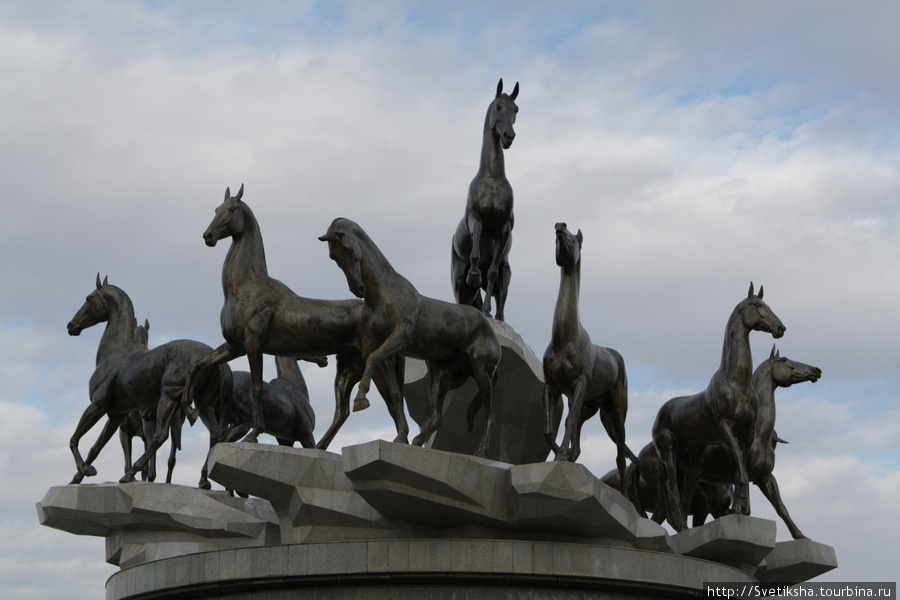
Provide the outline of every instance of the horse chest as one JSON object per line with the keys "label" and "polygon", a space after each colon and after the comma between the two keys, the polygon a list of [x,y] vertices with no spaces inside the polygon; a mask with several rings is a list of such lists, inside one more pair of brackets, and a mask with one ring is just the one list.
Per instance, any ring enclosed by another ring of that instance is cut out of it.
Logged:
{"label": "horse chest", "polygon": [[484,177],[475,181],[472,190],[473,210],[482,220],[486,225],[493,223],[504,223],[509,221],[513,208],[513,196],[511,186],[505,177]]}

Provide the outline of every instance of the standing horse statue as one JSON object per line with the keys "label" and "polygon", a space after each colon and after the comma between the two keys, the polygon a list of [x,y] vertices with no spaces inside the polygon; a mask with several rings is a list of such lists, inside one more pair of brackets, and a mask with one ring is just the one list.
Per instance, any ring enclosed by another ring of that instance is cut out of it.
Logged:
{"label": "standing horse statue", "polygon": [[[120,481],[124,483],[134,481],[135,474],[143,469],[166,439],[170,422],[180,405],[188,366],[211,352],[210,346],[191,340],[178,340],[150,349],[134,340],[134,310],[130,299],[120,288],[101,281],[98,274],[95,288],[67,326],[70,335],[77,336],[85,329],[102,322],[107,322],[97,353],[96,368],[89,382],[90,404],[81,417],[70,442],[77,472],[71,483],[80,483],[84,477],[96,475],[96,468],[91,464],[118,429],[123,419],[132,411],[156,409],[156,432],[144,454],[127,470]],[[231,371],[226,365],[215,369],[206,369],[200,373],[191,396],[210,435],[210,450],[219,440],[219,418],[223,408],[230,400],[232,385]],[[107,421],[97,441],[84,459],[78,449],[79,441],[105,414]],[[200,488],[210,489],[205,461],[201,473]]]}
{"label": "standing horse statue", "polygon": [[[138,411],[133,411],[127,415],[120,426],[119,435],[125,457],[125,468],[126,472],[132,468],[132,438],[139,438],[144,442],[145,452],[149,447],[156,432],[156,412],[155,408]],[[171,483],[176,460],[177,452],[181,450],[182,429],[185,418],[184,411],[178,408],[170,421],[169,432],[170,451],[167,466],[166,483]],[[144,325],[135,325],[135,340],[147,349],[149,340],[149,321],[145,319]],[[156,454],[154,453],[141,471],[142,480],[155,482],[156,474]]]}
{"label": "standing horse statue", "polygon": [[[315,424],[315,415],[310,403],[308,389],[296,359],[285,357],[275,357],[277,377],[269,382],[264,383],[262,396],[263,412],[268,432],[275,437],[279,445],[292,446],[296,440],[305,448],[312,448],[316,445],[313,435]],[[234,374],[234,391],[232,403],[226,412],[225,419],[229,426],[229,430],[225,437],[225,441],[235,441],[252,429],[252,409],[253,405],[251,373],[237,370]],[[327,359],[322,359],[317,362],[321,367],[327,365]]]}
{"label": "standing horse statue", "polygon": [[474,378],[478,388],[478,394],[486,415],[486,429],[475,456],[485,456],[494,419],[492,410],[493,382],[501,355],[500,345],[489,319],[473,307],[445,302],[421,296],[412,284],[396,271],[362,228],[349,219],[337,218],[319,239],[328,243],[330,256],[344,272],[351,292],[365,301],[360,328],[362,349],[366,362],[355,402],[364,402],[373,373],[393,357],[406,356],[427,361],[433,415],[412,442],[421,447],[442,424],[444,398],[447,392],[460,386],[470,377]]}
{"label": "standing horse statue", "polygon": [[[496,319],[502,322],[511,274],[508,258],[514,221],[512,188],[506,177],[503,150],[510,147],[515,136],[513,127],[518,110],[515,101],[519,91],[518,82],[509,96],[502,92],[503,85],[502,78],[498,83],[496,95],[489,107],[485,118],[479,170],[469,187],[465,213],[456,230],[452,242],[451,276],[456,301],[482,310],[485,315],[491,315],[491,297],[496,299]],[[485,292],[483,301],[481,295],[482,288]]]}
{"label": "standing horse statue", "polygon": [[[579,309],[582,233],[572,234],[564,223],[556,223],[556,261],[562,272],[550,343],[543,356],[545,423],[545,440],[555,453],[556,460],[575,461],[581,453],[580,440],[582,427],[585,421],[599,412],[601,422],[617,448],[616,463],[620,478],[624,480],[626,455],[633,463],[638,460],[626,444],[625,422],[627,411],[627,379],[624,360],[616,350],[595,346],[580,320]],[[561,444],[556,445],[555,415],[561,414],[563,393],[568,397],[568,413],[565,423],[565,431]]]}
{"label": "standing horse statue", "polygon": [[[783,336],[786,328],[764,301],[762,285],[756,296],[752,282],[747,297],[736,306],[727,322],[720,365],[704,391],[692,396],[673,398],[660,408],[652,428],[652,439],[662,466],[659,496],[665,496],[668,521],[677,532],[686,529],[685,513],[699,478],[704,446],[722,442],[726,444],[736,467],[733,481],[736,491],[731,513],[750,515],[749,481],[744,457],[753,439],[759,401],[751,385],[752,359],[749,338],[750,331],[768,332],[777,339]],[[679,475],[676,462],[683,465],[683,494],[678,491]]]}
{"label": "standing horse statue", "polygon": [[[250,366],[252,398],[252,428],[244,441],[255,442],[266,429],[263,404],[263,353],[300,359],[313,359],[332,354],[336,354],[337,372],[335,383],[336,409],[333,423],[316,447],[325,450],[349,415],[349,399],[352,387],[360,378],[364,367],[358,344],[358,329],[363,303],[357,300],[338,301],[310,299],[298,296],[283,283],[269,276],[266,263],[263,241],[258,222],[247,204],[241,200],[244,189],[242,185],[237,195],[232,198],[229,188],[203,236],[207,246],[214,247],[218,240],[230,237],[232,241],[223,265],[222,280],[224,299],[220,320],[225,343],[189,368],[183,406],[190,416],[190,391],[193,374],[204,368],[246,355]],[[406,443],[409,429],[402,406],[403,361],[397,360],[388,367],[393,370],[391,381],[399,384],[389,390],[378,373],[375,380],[397,428],[397,436],[394,441]],[[367,409],[369,403],[357,401],[353,410]]]}
{"label": "standing horse statue", "polygon": [[[808,381],[815,383],[822,375],[821,369],[780,356],[773,347],[769,357],[758,366],[752,377],[752,385],[759,402],[754,436],[745,460],[749,478],[761,491],[787,526],[794,539],[806,538],[791,518],[781,497],[778,485],[773,473],[775,461],[775,447],[778,442],[783,442],[775,432],[776,405],[774,395],[776,389]],[[736,464],[723,444],[706,447],[700,481],[717,484],[732,482]]]}

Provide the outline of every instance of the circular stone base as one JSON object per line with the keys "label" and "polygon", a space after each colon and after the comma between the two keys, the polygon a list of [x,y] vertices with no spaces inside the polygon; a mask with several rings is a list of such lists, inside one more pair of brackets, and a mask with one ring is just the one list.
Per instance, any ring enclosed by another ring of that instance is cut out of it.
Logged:
{"label": "circular stone base", "polygon": [[201,598],[239,600],[323,600],[380,600],[410,598],[433,600],[494,600],[520,598],[577,600],[627,598],[705,598],[704,582],[756,582],[755,578],[740,570],[704,560],[659,552],[568,543],[497,540],[416,539],[311,543],[226,550],[186,555],[125,568],[111,577],[107,584],[107,600]]}

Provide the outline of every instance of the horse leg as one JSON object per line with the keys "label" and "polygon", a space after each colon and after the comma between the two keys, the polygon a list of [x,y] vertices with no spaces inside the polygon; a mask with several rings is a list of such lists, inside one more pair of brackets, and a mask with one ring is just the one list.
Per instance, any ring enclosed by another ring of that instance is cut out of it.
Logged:
{"label": "horse leg", "polygon": [[381,364],[399,354],[407,343],[410,332],[401,324],[396,324],[395,328],[382,344],[368,355],[358,387],[357,395],[354,401],[353,410],[355,412],[368,408],[370,404],[366,397],[371,385],[372,378],[376,368]]}
{"label": "horse leg", "polygon": [[777,482],[774,476],[770,474],[764,481],[754,481],[764,495],[770,502],[778,515],[785,523],[794,539],[805,539],[806,537],[792,520],[785,505],[782,500]]}
{"label": "horse leg", "polygon": [[485,370],[478,370],[472,375],[475,377],[484,409],[486,421],[486,425],[484,433],[478,449],[474,455],[480,457],[485,457],[489,446],[491,429],[494,421],[494,417],[492,409],[493,387],[493,377]]}
{"label": "horse leg", "polygon": [[[480,242],[482,231],[482,223],[472,211],[467,217],[466,224],[472,240],[472,245],[469,259],[470,267],[466,277],[466,283],[469,287],[477,289],[481,287],[482,280],[480,268]],[[485,297],[485,304],[490,301]]]}
{"label": "horse leg", "polygon": [[560,450],[556,455],[555,460],[566,461],[573,462],[572,453],[573,438],[579,425],[579,421],[581,417],[582,408],[587,385],[587,376],[581,375],[575,381],[574,388],[569,398],[568,409],[568,414],[566,418],[565,431],[563,438],[560,444]]}
{"label": "horse leg", "polygon": [[98,473],[95,468],[89,464],[86,464],[78,448],[80,440],[106,413],[106,408],[107,402],[100,400],[91,402],[84,412],[77,425],[75,431],[70,439],[70,449],[75,460],[77,473],[70,483],[73,484],[80,483],[85,476],[94,476]]}
{"label": "horse leg", "polygon": [[[495,289],[500,271],[500,265],[503,258],[508,250],[509,243],[511,238],[510,233],[510,228],[507,224],[492,245],[492,249],[493,253],[491,262],[487,272],[487,279],[486,283],[484,305],[482,309],[483,314],[490,315],[491,309],[491,301],[495,294]],[[498,314],[497,320],[502,320]]]}
{"label": "horse leg", "polygon": [[97,457],[102,449],[117,432],[122,421],[123,417],[119,415],[108,415],[108,419],[99,437],[88,453],[85,463],[85,469],[95,469],[91,466],[93,462]]}
{"label": "horse leg", "polygon": [[167,439],[169,431],[169,425],[176,410],[181,406],[180,402],[171,399],[163,392],[157,407],[156,426],[155,433],[146,451],[132,466],[120,480],[120,483],[126,483],[134,481],[135,474],[142,469],[154,456],[157,451]]}
{"label": "horse leg", "polygon": [[[205,406],[201,411],[199,416],[209,433],[209,448],[206,460],[204,462],[201,469],[201,478],[198,487],[201,489],[211,489],[211,485],[208,478],[208,461],[214,447],[218,442],[219,426],[213,410],[210,406]],[[173,442],[173,453],[175,447]]]}
{"label": "horse leg", "polygon": [[382,368],[378,368],[377,375],[374,380],[377,388],[385,401],[391,417],[395,424],[397,435],[393,441],[397,443],[403,443],[408,444],[409,427],[403,407],[403,396],[396,369],[398,361],[402,363],[400,356],[389,361],[390,368],[387,368],[388,363],[382,363]]}
{"label": "horse leg", "polygon": [[[669,431],[653,431],[653,442],[660,464],[660,483],[659,487],[665,506],[665,517],[676,532],[683,531],[686,527],[686,521],[682,509],[680,495],[678,488],[674,438]],[[658,518],[654,512],[654,522]],[[659,497],[656,503],[660,503]]]}
{"label": "horse leg", "polygon": [[337,355],[337,371],[334,384],[335,402],[335,412],[332,424],[316,445],[317,449],[326,450],[336,434],[350,414],[350,395],[353,385],[360,380],[360,368],[343,355]]}
{"label": "horse leg", "polygon": [[[176,460],[177,451],[181,450],[182,429],[185,418],[182,410],[178,409],[173,417],[170,427],[170,452],[167,467],[166,483],[171,483]],[[155,456],[151,461],[155,464]]]}
{"label": "horse leg", "polygon": [[[124,422],[120,427],[119,434],[120,443],[122,447],[124,456],[125,471],[131,468],[132,460],[132,436],[125,428]],[[142,474],[144,480],[146,480],[146,473]]]}
{"label": "horse leg", "polygon": [[429,394],[432,406],[432,414],[428,421],[417,436],[413,439],[412,444],[418,446],[423,446],[429,439],[432,433],[438,430],[442,424],[443,414],[443,404],[445,396],[447,392],[446,378],[446,374],[443,369],[430,362],[428,365],[429,383]]}
{"label": "horse leg", "polygon": [[[149,447],[149,443],[153,438],[155,434],[156,424],[155,419],[144,419],[142,413],[141,420],[141,424],[143,432],[144,449],[145,453]],[[154,454],[146,466],[141,472],[145,481],[155,482],[156,474],[156,458]],[[126,467],[126,472],[129,470]]]}
{"label": "horse leg", "polygon": [[559,453],[561,447],[556,443],[557,429],[554,425],[554,413],[559,413],[562,409],[562,400],[561,395],[554,392],[549,384],[545,384],[543,392],[543,398],[545,413],[545,423],[544,436],[545,440],[555,455]]}
{"label": "horse leg", "polygon": [[494,296],[496,301],[496,320],[501,321],[505,321],[504,313],[505,305],[508,294],[509,285],[511,280],[511,270],[507,259],[503,258],[501,262],[494,292]]}
{"label": "horse leg", "polygon": [[719,430],[731,453],[733,462],[736,469],[734,482],[736,494],[732,506],[731,513],[738,514],[750,515],[749,486],[749,479],[743,452],[729,422],[721,418],[718,423]]}
{"label": "horse leg", "polygon": [[254,340],[253,347],[247,347],[247,358],[249,363],[251,375],[252,424],[253,428],[250,432],[242,441],[249,443],[256,443],[260,434],[264,433],[264,421],[262,405],[263,383],[263,354]]}

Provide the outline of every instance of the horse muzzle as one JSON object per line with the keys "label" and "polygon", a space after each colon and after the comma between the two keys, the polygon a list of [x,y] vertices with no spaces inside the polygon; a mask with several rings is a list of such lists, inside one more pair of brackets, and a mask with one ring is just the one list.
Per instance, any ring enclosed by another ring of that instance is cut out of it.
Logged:
{"label": "horse muzzle", "polygon": [[70,321],[67,325],[67,331],[70,336],[79,336],[79,335],[83,329],[80,325],[75,324],[74,321]]}
{"label": "horse muzzle", "polygon": [[205,243],[208,247],[215,247],[218,240],[218,238],[213,235],[211,231],[207,231],[203,234],[203,238]]}

